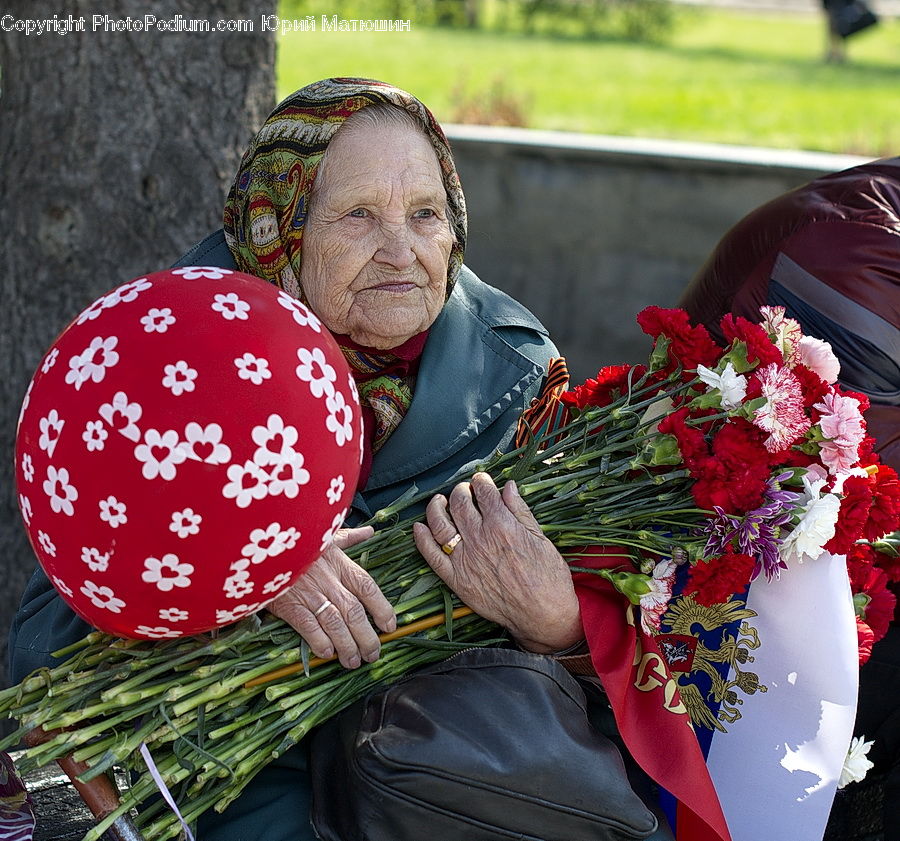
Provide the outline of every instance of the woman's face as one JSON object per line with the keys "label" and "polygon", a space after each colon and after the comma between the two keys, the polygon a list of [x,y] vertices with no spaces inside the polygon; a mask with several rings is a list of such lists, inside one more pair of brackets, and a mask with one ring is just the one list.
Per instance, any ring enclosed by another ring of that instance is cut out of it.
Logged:
{"label": "woman's face", "polygon": [[319,172],[304,233],[300,282],[310,306],[332,332],[348,335],[357,343],[381,350],[398,346],[432,324],[445,302],[449,256],[454,239],[447,217],[447,200],[436,155],[426,136],[405,126],[349,127],[337,133],[329,146],[325,167]]}

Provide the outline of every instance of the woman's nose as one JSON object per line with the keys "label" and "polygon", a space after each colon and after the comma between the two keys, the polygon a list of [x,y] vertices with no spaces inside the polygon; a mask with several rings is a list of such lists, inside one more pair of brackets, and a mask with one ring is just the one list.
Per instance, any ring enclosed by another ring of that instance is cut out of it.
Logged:
{"label": "woman's nose", "polygon": [[408,233],[404,230],[400,230],[393,228],[383,229],[381,245],[372,258],[377,262],[389,265],[398,270],[409,268],[417,259],[411,245]]}

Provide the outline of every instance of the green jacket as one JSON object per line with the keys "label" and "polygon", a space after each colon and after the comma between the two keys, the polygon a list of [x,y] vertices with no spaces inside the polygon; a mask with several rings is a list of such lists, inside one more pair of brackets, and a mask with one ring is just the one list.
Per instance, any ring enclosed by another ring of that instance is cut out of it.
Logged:
{"label": "green jacket", "polygon": [[[375,456],[367,486],[355,498],[348,525],[358,524],[416,484],[421,491],[438,486],[466,465],[480,462],[496,450],[509,447],[519,414],[538,393],[549,359],[557,353],[544,328],[530,312],[505,294],[481,282],[470,270],[464,268],[450,297],[432,327],[420,366],[413,403],[400,426]],[[39,567],[26,587],[9,639],[10,676],[16,684],[35,669],[56,663],[49,653],[81,639],[91,629],[62,602]],[[225,268],[236,268],[220,230],[191,250],[177,265],[213,265]]]}

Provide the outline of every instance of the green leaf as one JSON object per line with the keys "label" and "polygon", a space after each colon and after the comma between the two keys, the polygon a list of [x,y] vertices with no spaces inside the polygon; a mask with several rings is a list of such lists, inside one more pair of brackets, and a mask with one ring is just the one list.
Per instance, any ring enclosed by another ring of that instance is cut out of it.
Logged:
{"label": "green leaf", "polygon": [[721,407],[721,391],[717,388],[711,388],[711,389],[695,398],[688,404],[688,408],[699,409],[706,409],[715,408],[717,409]]}
{"label": "green leaf", "polygon": [[309,645],[306,640],[301,638],[300,651],[301,660],[305,677],[310,677],[310,659],[311,650]]}
{"label": "green leaf", "polygon": [[647,463],[652,466],[669,465],[678,465],[682,463],[682,455],[678,446],[677,440],[674,435],[664,434],[648,441],[646,448],[649,452],[649,459]]}
{"label": "green leaf", "polygon": [[737,373],[745,373],[758,367],[754,363],[750,363],[748,359],[747,346],[744,341],[735,341],[730,350],[721,358],[720,363],[716,370],[721,373],[729,361]]}
{"label": "green leaf", "polygon": [[449,589],[445,587],[442,590],[444,604],[445,622],[447,641],[453,641],[453,626],[454,622],[453,615],[453,602],[452,595]]}
{"label": "green leaf", "polygon": [[656,338],[653,351],[650,356],[649,362],[650,362],[649,370],[652,372],[666,367],[669,361],[669,356],[668,349],[671,344],[671,340],[662,334]]}
{"label": "green leaf", "polygon": [[413,583],[396,599],[396,603],[400,604],[424,594],[433,589],[440,583],[439,577],[434,573],[430,571],[426,571],[417,576]]}

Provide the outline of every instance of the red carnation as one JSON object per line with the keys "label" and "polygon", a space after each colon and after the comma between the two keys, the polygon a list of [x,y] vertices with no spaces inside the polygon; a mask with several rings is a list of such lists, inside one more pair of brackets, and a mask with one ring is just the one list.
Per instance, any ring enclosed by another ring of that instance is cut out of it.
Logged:
{"label": "red carnation", "polygon": [[869,601],[863,609],[862,619],[872,630],[875,643],[884,637],[892,620],[897,599],[887,586],[887,578],[884,571],[874,566],[859,566],[851,575],[851,588],[854,594],[863,594],[869,597]]}
{"label": "red carnation", "polygon": [[692,326],[686,311],[679,309],[665,309],[650,305],[639,313],[637,320],[643,331],[656,339],[663,334],[672,342],[669,348],[670,360],[669,370],[674,370],[676,358],[684,370],[695,369],[698,363],[713,368],[723,351],[713,340],[703,325]]}
{"label": "red carnation", "polygon": [[704,434],[696,427],[688,426],[686,422],[690,411],[686,408],[680,408],[669,414],[659,421],[657,428],[660,433],[673,435],[675,437],[685,465],[692,473],[698,468],[702,460],[706,459],[709,453]]}
{"label": "red carnation", "polygon": [[851,476],[844,482],[842,499],[834,537],[825,545],[825,549],[833,554],[848,554],[857,540],[861,538],[867,521],[872,501],[869,477]]}
{"label": "red carnation", "polygon": [[884,570],[887,576],[889,581],[893,583],[900,582],[900,556],[879,551],[873,547],[874,559],[875,565]]}
{"label": "red carnation", "polygon": [[733,595],[744,592],[749,584],[756,565],[755,559],[747,555],[726,553],[721,556],[696,563],[691,567],[684,592],[688,594],[695,593],[695,601],[699,604],[706,606],[727,602]]}
{"label": "red carnation", "polygon": [[872,503],[869,514],[869,518],[865,526],[864,535],[867,540],[874,541],[897,530],[900,526],[900,483],[896,472],[885,464],[879,464],[877,472],[870,480],[870,486],[872,494]]}
{"label": "red carnation", "polygon": [[629,379],[629,372],[633,371],[631,378],[632,384],[637,382],[646,372],[646,366],[641,365],[633,366],[624,364],[613,366],[606,366],[598,372],[596,379],[590,379],[561,395],[560,399],[567,406],[583,409],[589,406],[596,407],[602,407],[610,404],[618,397],[627,391]]}
{"label": "red carnation", "polygon": [[857,615],[856,619],[858,636],[858,648],[859,664],[862,665],[866,663],[870,657],[872,652],[872,647],[875,641],[874,634],[871,628],[862,620]]}
{"label": "red carnation", "polygon": [[[801,385],[804,406],[810,409],[817,403],[821,402],[830,389],[830,386],[813,371],[804,365],[796,365],[791,371],[799,381]],[[815,420],[819,420],[816,416]]]}
{"label": "red carnation", "polygon": [[774,345],[763,328],[759,325],[753,323],[742,317],[728,313],[720,320],[720,327],[726,339],[730,343],[736,340],[746,343],[748,360],[751,364],[758,360],[759,368],[775,362],[780,366],[784,364],[783,356],[780,350]]}

